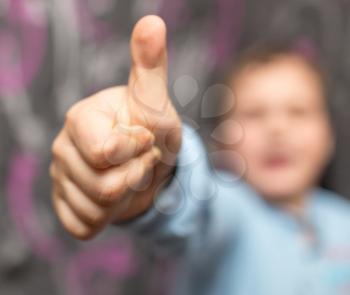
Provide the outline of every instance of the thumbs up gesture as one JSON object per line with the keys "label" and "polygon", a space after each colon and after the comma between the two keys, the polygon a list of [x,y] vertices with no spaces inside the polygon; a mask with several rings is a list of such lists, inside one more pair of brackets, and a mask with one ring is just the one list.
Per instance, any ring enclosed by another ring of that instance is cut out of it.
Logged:
{"label": "thumbs up gesture", "polygon": [[169,98],[167,90],[167,71],[166,28],[164,23],[158,16],[145,16],[135,25],[131,40],[132,65],[128,85],[115,87],[104,90],[73,105],[67,113],[64,126],[54,141],[52,148],[53,155],[50,170],[53,185],[52,196],[55,210],[65,229],[78,239],[90,239],[110,223],[127,220],[140,215],[152,206],[154,196],[171,174],[181,142],[181,125],[180,120]]}

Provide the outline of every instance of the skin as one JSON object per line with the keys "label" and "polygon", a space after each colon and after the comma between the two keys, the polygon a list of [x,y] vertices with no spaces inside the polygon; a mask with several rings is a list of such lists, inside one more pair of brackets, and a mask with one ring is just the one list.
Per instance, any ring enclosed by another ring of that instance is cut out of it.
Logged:
{"label": "skin", "polygon": [[[238,76],[232,82],[236,100],[236,106],[229,117],[242,125],[244,132],[244,137],[234,149],[245,159],[247,169],[243,178],[266,200],[281,204],[302,206],[306,196],[311,188],[318,182],[320,175],[329,161],[334,148],[334,140],[325,100],[319,78],[310,66],[300,56],[289,54],[291,55],[279,56],[265,64],[246,66]],[[234,133],[227,128],[224,133],[225,142],[229,142]]]}
{"label": "skin", "polygon": [[[50,168],[53,204],[58,217],[65,229],[75,237],[82,240],[91,239],[110,223],[116,223],[136,217],[152,206],[154,197],[172,173],[181,143],[181,123],[167,92],[167,74],[166,29],[164,22],[158,16],[146,16],[135,25],[130,44],[132,63],[128,85],[109,88],[76,103],[68,111],[64,125],[52,145],[52,162]],[[263,66],[248,67],[232,82],[237,102],[231,117],[244,127],[244,139],[234,148],[245,159],[248,169],[243,177],[266,199],[274,202],[297,203],[303,200],[307,192],[317,180],[333,151],[333,140],[327,112],[318,79],[300,58],[290,56],[277,59]],[[230,127],[223,132],[224,142],[230,142],[234,132]]]}
{"label": "skin", "polygon": [[146,16],[135,25],[130,44],[132,63],[128,85],[115,87],[104,90],[73,105],[67,113],[64,126],[52,144],[52,160],[50,171],[53,186],[52,199],[57,215],[65,229],[75,237],[84,240],[92,238],[108,224],[112,222],[118,222],[133,218],[147,210],[153,204],[153,198],[172,172],[181,141],[181,126],[179,118],[170,101],[167,90],[167,75],[166,28],[164,23],[158,16]]}

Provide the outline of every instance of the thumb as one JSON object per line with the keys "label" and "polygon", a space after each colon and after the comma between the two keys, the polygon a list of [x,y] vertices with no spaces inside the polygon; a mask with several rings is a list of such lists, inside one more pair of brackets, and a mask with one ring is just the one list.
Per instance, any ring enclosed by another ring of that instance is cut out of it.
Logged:
{"label": "thumb", "polygon": [[146,117],[165,115],[167,109],[170,102],[167,90],[167,62],[166,39],[166,27],[164,21],[159,17],[154,15],[150,15],[144,17],[137,22],[133,30],[130,47],[131,47],[132,66],[130,74],[128,87],[130,96],[141,108]]}

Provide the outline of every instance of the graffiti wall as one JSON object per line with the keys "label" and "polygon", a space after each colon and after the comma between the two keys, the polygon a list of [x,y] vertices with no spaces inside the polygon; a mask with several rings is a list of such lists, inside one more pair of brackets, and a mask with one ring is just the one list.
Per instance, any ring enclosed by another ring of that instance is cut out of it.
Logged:
{"label": "graffiti wall", "polygon": [[[347,129],[350,118],[350,3],[345,0],[180,0],[173,1],[159,0],[0,0],[0,294],[66,294],[70,295],[89,294],[142,294],[144,284],[153,284],[155,290],[160,287],[152,268],[152,259],[141,254],[142,245],[135,246],[131,238],[116,227],[107,230],[95,240],[88,242],[76,242],[61,229],[51,207],[48,169],[50,158],[50,145],[63,122],[66,110],[75,102],[101,89],[127,81],[129,65],[129,37],[133,24],[144,14],[157,14],[163,17],[168,27],[169,65],[169,89],[175,104],[185,121],[197,123],[199,129],[204,115],[205,94],[216,74],[243,49],[256,41],[270,39],[293,42],[311,54],[316,54],[326,65],[332,79],[331,101],[337,134],[337,153],[323,183],[346,197],[350,197],[350,186],[347,178],[350,173],[350,137]],[[178,91],[192,84],[191,93]]]}

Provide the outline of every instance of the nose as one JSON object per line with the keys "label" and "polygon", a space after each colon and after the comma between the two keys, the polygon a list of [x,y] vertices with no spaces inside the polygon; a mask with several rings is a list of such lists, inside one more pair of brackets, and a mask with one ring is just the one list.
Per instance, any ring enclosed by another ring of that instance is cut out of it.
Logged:
{"label": "nose", "polygon": [[273,137],[285,137],[289,131],[290,129],[290,120],[289,120],[287,115],[282,112],[275,112],[271,114],[267,120],[267,124],[268,133]]}

